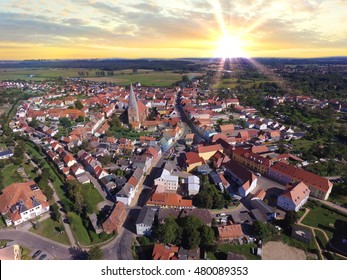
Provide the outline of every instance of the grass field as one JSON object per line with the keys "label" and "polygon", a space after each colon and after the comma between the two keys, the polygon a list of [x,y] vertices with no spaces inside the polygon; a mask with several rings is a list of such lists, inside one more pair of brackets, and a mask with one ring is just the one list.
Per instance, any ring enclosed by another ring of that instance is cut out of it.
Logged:
{"label": "grass field", "polygon": [[0,217],[0,228],[5,228],[6,226],[6,225],[2,217]]}
{"label": "grass field", "polygon": [[103,199],[97,189],[96,190],[92,184],[85,184],[87,185],[83,185],[83,195],[86,201],[86,203],[89,209],[92,209],[94,213],[98,213],[99,212],[96,206],[99,202],[103,201]]}
{"label": "grass field", "polygon": [[91,243],[91,241],[87,231],[83,224],[81,217],[77,215],[77,214],[73,212],[69,212],[68,215],[69,219],[71,223],[71,228],[75,238],[81,245],[90,245]]}
{"label": "grass field", "polygon": [[293,146],[293,151],[297,151],[301,149],[305,149],[305,150],[309,149],[312,145],[317,145],[317,141],[302,139],[298,139],[300,140],[293,140],[290,142]]}
{"label": "grass field", "polygon": [[264,83],[268,81],[266,80],[251,80],[232,78],[223,78],[215,83],[213,86],[213,88],[219,89],[217,88],[229,88],[233,89],[237,87],[237,86],[241,86],[245,88],[250,88],[254,86],[258,87],[259,83]]}
{"label": "grass field", "polygon": [[322,229],[324,231],[325,231],[329,238],[333,237],[334,230],[334,226],[335,222],[339,219],[347,222],[347,216],[345,216],[341,214],[325,208],[321,207],[316,207],[312,209],[311,210],[302,222],[304,224]]}
{"label": "grass field", "polygon": [[208,259],[215,260],[225,260],[229,251],[238,254],[243,255],[246,259],[251,260],[257,260],[261,259],[257,256],[252,254],[250,249],[256,246],[253,244],[234,245],[230,244],[219,244],[217,252],[213,253],[208,253],[207,255]]}
{"label": "grass field", "polygon": [[49,218],[41,222],[39,227],[36,231],[33,227],[29,230],[34,233],[47,238],[66,245],[70,245],[69,240],[66,233],[65,232],[61,233],[58,231],[58,227],[62,225],[61,224]]}
{"label": "grass field", "polygon": [[18,174],[17,170],[20,166],[12,164],[8,164],[10,165],[6,165],[2,170],[3,178],[3,185],[6,186],[10,185],[10,184],[19,182],[23,182],[25,180]]}
{"label": "grass field", "polygon": [[[68,77],[82,77],[77,73],[82,72],[87,72],[90,74],[84,79],[99,82],[111,82],[123,85],[127,85],[138,82],[145,86],[171,86],[175,82],[180,81],[184,74],[174,73],[170,71],[156,71],[144,69],[140,69],[134,74],[131,69],[127,69],[114,71],[114,76],[110,76],[100,77],[96,76],[96,71],[101,71],[96,69],[88,70],[90,69],[68,68],[22,68],[18,69],[12,68],[7,69],[0,69],[0,80],[15,80],[20,79],[24,80],[41,81],[61,77],[65,78]],[[195,76],[199,76],[203,73],[187,73],[188,77],[191,78]]]}

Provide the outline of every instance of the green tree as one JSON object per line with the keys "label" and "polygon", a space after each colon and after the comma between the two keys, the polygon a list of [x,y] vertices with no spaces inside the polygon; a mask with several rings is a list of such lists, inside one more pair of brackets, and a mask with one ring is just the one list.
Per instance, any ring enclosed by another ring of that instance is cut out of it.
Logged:
{"label": "green tree", "polygon": [[75,104],[75,108],[79,110],[83,109],[83,105],[80,100],[76,100],[78,101],[75,101],[74,106]]}
{"label": "green tree", "polygon": [[253,223],[255,235],[261,238],[263,242],[267,242],[272,240],[273,239],[275,234],[276,234],[276,230],[273,225],[268,224],[260,221],[256,221]]}
{"label": "green tree", "polygon": [[212,245],[215,240],[215,234],[212,228],[206,225],[204,225],[200,228],[199,233],[200,231],[200,247],[205,248],[206,248]]}
{"label": "green tree", "polygon": [[102,260],[104,257],[103,251],[101,249],[98,245],[94,245],[88,252],[88,259],[91,260]]}
{"label": "green tree", "polygon": [[165,219],[165,223],[159,226],[157,233],[159,240],[165,244],[176,243],[176,244],[180,242],[182,231],[178,224],[173,216],[169,216],[169,217]]}
{"label": "green tree", "polygon": [[55,203],[51,205],[50,208],[52,212],[53,216],[53,219],[58,222],[60,222],[61,216],[61,214],[59,210],[59,206]]}
{"label": "green tree", "polygon": [[62,127],[66,128],[70,128],[72,125],[72,124],[71,120],[66,117],[64,117],[59,120],[59,121]]}
{"label": "green tree", "polygon": [[298,221],[299,217],[297,212],[293,211],[286,211],[286,214],[283,222],[284,226],[287,230],[291,229],[292,226]]}

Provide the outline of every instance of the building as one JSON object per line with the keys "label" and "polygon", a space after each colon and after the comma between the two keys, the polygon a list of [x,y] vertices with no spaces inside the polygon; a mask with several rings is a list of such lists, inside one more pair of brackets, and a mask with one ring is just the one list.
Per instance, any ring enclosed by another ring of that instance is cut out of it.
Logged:
{"label": "building", "polygon": [[312,230],[309,228],[298,225],[293,225],[292,228],[292,232],[291,236],[294,238],[299,240],[305,243],[310,243],[313,237]]}
{"label": "building", "polygon": [[164,192],[169,191],[176,192],[179,186],[178,181],[178,176],[172,175],[171,176],[171,172],[165,169],[163,169],[161,174],[158,178],[154,180],[154,185],[158,186],[157,187],[157,192]]}
{"label": "building", "polygon": [[231,176],[234,182],[239,186],[238,189],[238,193],[243,197],[245,197],[255,189],[257,184],[257,176],[256,176],[250,171],[239,164],[236,161],[232,160],[227,163],[223,164],[223,166],[225,169],[225,173]]}
{"label": "building", "polygon": [[200,187],[200,178],[194,175],[193,176],[189,176],[187,180],[188,186],[188,195],[195,195],[199,193]]}
{"label": "building", "polygon": [[308,199],[310,192],[310,191],[307,185],[302,182],[298,182],[293,186],[288,189],[285,193],[278,197],[277,204],[277,206],[285,210],[289,211],[293,211],[297,212],[304,205]]}
{"label": "building", "polygon": [[258,220],[265,222],[270,221],[274,219],[276,219],[277,215],[276,210],[269,206],[263,201],[257,197],[253,197],[250,202],[251,205],[253,209],[252,208],[251,212],[257,221]]}
{"label": "building", "polygon": [[123,186],[123,187],[116,195],[116,200],[119,202],[121,202],[128,206],[129,204],[130,206],[131,202],[135,195],[135,190],[133,186],[131,184],[127,183]]}
{"label": "building", "polygon": [[215,145],[203,146],[198,147],[198,151],[199,157],[203,158],[205,160],[209,160],[217,151],[222,152],[223,152],[223,149],[221,145],[219,144],[213,144]]}
{"label": "building", "polygon": [[182,200],[182,196],[175,193],[162,193],[154,192],[146,204],[148,206],[158,206],[166,208],[176,208],[180,209],[187,208],[193,208],[192,201],[193,200],[183,199]]}
{"label": "building", "polygon": [[102,225],[104,232],[110,234],[114,232],[118,234],[120,231],[121,227],[122,227],[127,215],[126,208],[124,203],[119,201],[115,205],[111,213],[107,219]]}
{"label": "building", "polygon": [[241,148],[236,148],[232,153],[232,158],[238,162],[262,174],[264,174],[268,173],[269,168],[271,164],[270,160],[248,150]]}
{"label": "building", "polygon": [[154,246],[153,250],[152,255],[153,260],[177,260],[177,254],[179,250],[179,247],[177,246],[160,244],[156,243]]}
{"label": "building", "polygon": [[194,152],[187,152],[186,154],[185,152],[185,157],[186,161],[185,161],[187,172],[189,172],[196,168],[197,167],[202,165],[205,164],[205,161],[200,157],[198,153]]}
{"label": "building", "polygon": [[268,175],[274,179],[284,184],[302,182],[308,186],[310,190],[310,196],[325,200],[327,200],[331,192],[333,185],[329,180],[325,178],[307,171],[303,169],[292,166],[282,162],[279,162],[274,165],[270,167]]}
{"label": "building", "polygon": [[225,225],[217,227],[218,232],[218,236],[219,240],[224,241],[231,241],[237,239],[239,240],[240,239],[244,236],[244,234],[242,230],[241,224],[228,224],[230,225]]}
{"label": "building", "polygon": [[13,153],[11,150],[7,150],[5,151],[1,151],[0,154],[0,160],[3,159],[7,159],[11,157],[13,157],[14,154]]}
{"label": "building", "polygon": [[21,249],[19,245],[12,242],[10,243],[6,244],[6,246],[2,248],[0,248],[0,260],[21,260]]}
{"label": "building", "polygon": [[14,224],[15,226],[29,220],[34,218],[48,211],[49,209],[49,204],[46,197],[39,188],[34,181],[29,181],[22,183],[14,183],[4,188],[0,197],[0,212],[6,222],[7,226]]}
{"label": "building", "polygon": [[128,102],[128,120],[129,124],[133,125],[133,127],[139,127],[146,119],[148,114],[148,110],[146,106],[140,101],[138,101],[135,95],[132,84],[130,86],[130,92]]}
{"label": "building", "polygon": [[136,234],[139,235],[145,235],[150,236],[152,233],[152,227],[157,209],[158,208],[144,206],[141,210],[135,224],[136,226]]}

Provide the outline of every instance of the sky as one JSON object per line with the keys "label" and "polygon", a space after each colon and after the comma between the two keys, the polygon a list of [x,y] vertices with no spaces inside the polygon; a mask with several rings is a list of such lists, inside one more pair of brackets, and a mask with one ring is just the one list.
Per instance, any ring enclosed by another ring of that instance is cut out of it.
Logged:
{"label": "sky", "polygon": [[304,57],[347,56],[347,0],[167,0],[102,0],[57,0],[53,1],[41,0],[0,0],[0,60],[43,59],[106,58],[168,58],[234,56],[242,55],[249,57]]}

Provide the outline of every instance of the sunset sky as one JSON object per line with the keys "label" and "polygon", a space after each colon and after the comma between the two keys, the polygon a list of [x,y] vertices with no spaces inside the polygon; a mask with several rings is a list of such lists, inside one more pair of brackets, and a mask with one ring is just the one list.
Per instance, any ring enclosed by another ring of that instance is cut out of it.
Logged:
{"label": "sunset sky", "polygon": [[231,56],[241,54],[251,57],[304,57],[343,56],[347,55],[347,0],[341,0],[218,0],[165,0],[126,0],[104,1],[92,0],[0,0],[0,60],[29,59],[101,58],[166,58],[197,57],[213,57],[226,54],[230,51]]}

